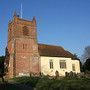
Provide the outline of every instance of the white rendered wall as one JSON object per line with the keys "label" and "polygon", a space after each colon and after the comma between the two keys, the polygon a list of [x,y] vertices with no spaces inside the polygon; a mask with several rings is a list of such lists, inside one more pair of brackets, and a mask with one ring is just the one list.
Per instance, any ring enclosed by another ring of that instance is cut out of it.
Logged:
{"label": "white rendered wall", "polygon": [[[41,56],[40,59],[40,63],[41,67],[40,65],[41,69],[41,73],[43,73],[45,75],[55,76],[56,69],[58,71],[60,76],[65,76],[65,72],[68,72],[72,71],[72,64],[75,64],[75,71],[72,72],[79,73],[80,73],[80,68],[79,61],[77,60],[71,60],[71,58],[66,58],[62,57],[64,58],[60,57],[49,57]],[[65,69],[61,69],[59,64],[60,60],[65,60],[66,62],[66,68]],[[50,69],[49,61],[52,59],[53,61],[53,69]]]}

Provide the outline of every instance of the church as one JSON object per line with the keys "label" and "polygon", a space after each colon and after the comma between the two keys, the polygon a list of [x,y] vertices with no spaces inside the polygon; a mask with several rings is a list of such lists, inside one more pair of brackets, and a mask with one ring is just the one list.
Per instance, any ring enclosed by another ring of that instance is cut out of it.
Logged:
{"label": "church", "polygon": [[5,65],[7,68],[7,72],[6,76],[9,78],[11,78],[21,76],[30,76],[32,74],[36,75],[35,74],[39,75],[41,72],[44,76],[45,75],[55,76],[55,72],[57,71],[59,72],[59,76],[65,76],[65,72],[71,72],[71,71],[75,73],[80,73],[80,66],[79,61],[73,54],[66,50],[62,47],[60,46],[50,45],[38,43],[37,36],[36,20],[34,16],[33,19],[31,21],[27,20],[21,18],[15,13],[12,20],[8,24],[8,38],[6,52],[6,56]]}

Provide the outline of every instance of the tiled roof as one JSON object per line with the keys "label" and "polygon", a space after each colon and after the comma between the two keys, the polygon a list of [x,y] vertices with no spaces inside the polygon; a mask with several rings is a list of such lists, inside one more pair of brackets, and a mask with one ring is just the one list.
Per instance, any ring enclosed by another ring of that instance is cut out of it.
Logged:
{"label": "tiled roof", "polygon": [[73,54],[68,51],[66,51],[63,47],[59,46],[50,45],[42,44],[38,44],[38,48],[40,56],[44,56],[57,57],[64,57],[69,58],[76,59]]}

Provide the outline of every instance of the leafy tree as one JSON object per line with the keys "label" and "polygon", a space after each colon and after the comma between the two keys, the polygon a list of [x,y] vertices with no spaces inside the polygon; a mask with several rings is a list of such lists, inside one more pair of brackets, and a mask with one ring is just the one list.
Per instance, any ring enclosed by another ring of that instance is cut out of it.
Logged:
{"label": "leafy tree", "polygon": [[2,79],[2,81],[4,81],[4,77],[3,79],[4,73],[4,64],[5,56],[0,56],[0,76]]}
{"label": "leafy tree", "polygon": [[86,71],[90,71],[90,58],[88,59],[87,59],[83,66],[85,72]]}
{"label": "leafy tree", "polygon": [[77,54],[76,53],[72,56],[74,56],[74,59],[79,60],[80,60]]}
{"label": "leafy tree", "polygon": [[86,46],[88,47],[85,47],[84,53],[81,58],[81,59],[84,64],[86,60],[90,58],[90,46]]}
{"label": "leafy tree", "polygon": [[80,71],[83,72],[84,70],[83,69],[83,65],[81,61],[80,62]]}

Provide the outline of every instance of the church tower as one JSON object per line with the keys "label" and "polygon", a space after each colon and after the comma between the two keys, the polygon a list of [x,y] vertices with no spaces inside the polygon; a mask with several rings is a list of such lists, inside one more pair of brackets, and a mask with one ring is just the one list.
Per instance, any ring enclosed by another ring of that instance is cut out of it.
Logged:
{"label": "church tower", "polygon": [[9,21],[8,28],[8,39],[7,50],[9,54],[8,53],[8,57],[6,54],[8,65],[8,73],[7,73],[9,78],[11,78],[17,76],[29,76],[31,74],[38,74],[40,72],[39,63],[39,57],[40,59],[38,51],[37,37],[36,26],[36,21],[35,17],[30,21],[19,18],[19,16],[15,13],[14,12],[14,16],[12,21],[10,23]]}

